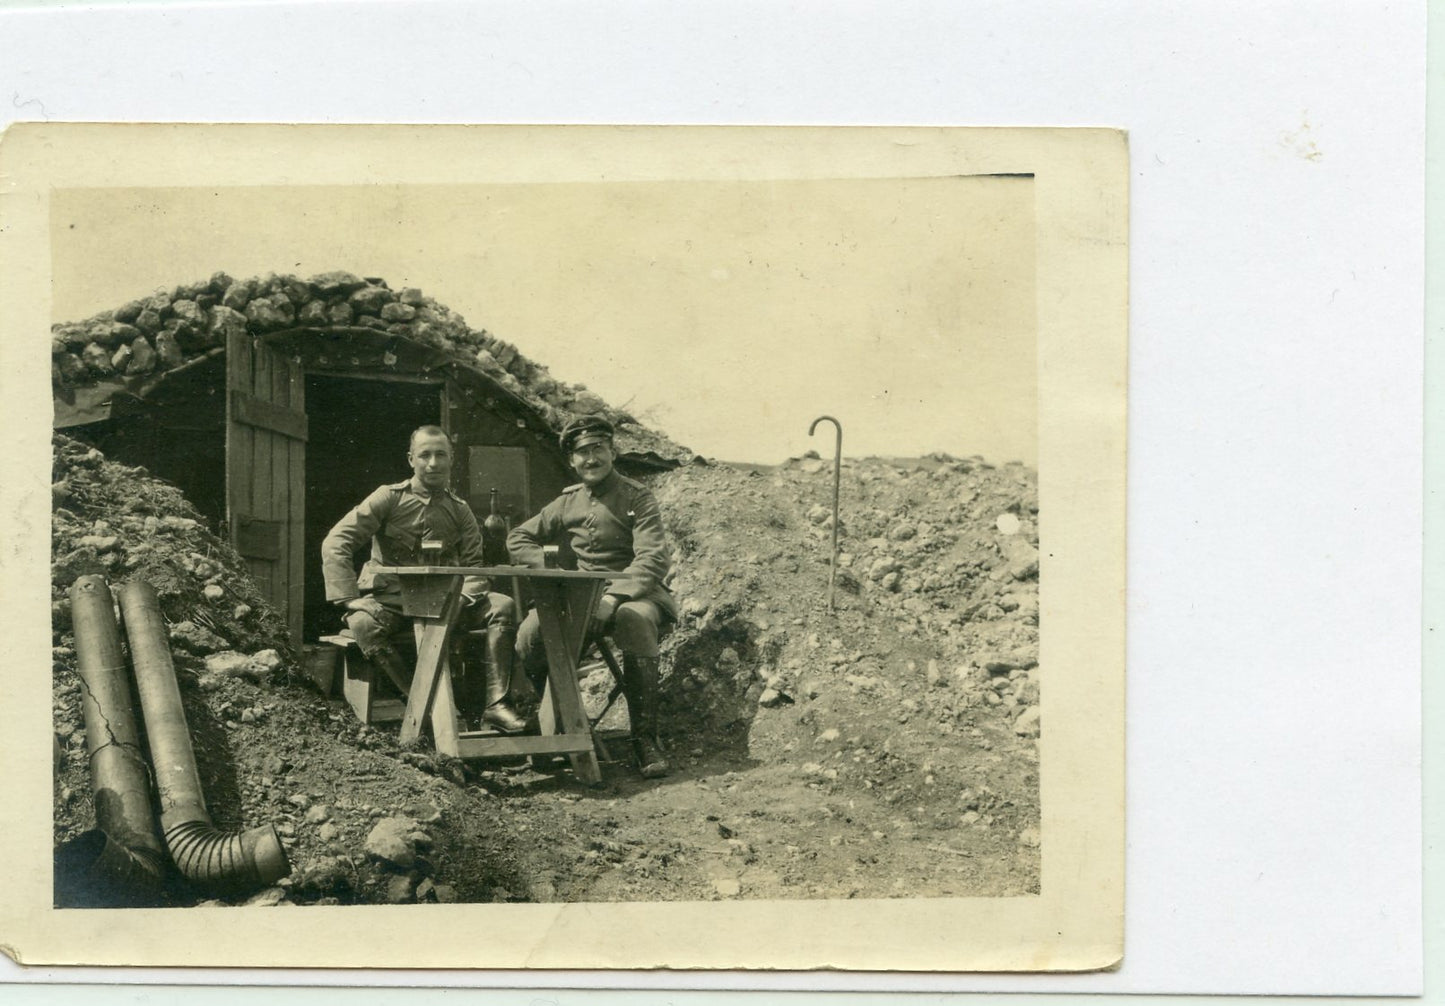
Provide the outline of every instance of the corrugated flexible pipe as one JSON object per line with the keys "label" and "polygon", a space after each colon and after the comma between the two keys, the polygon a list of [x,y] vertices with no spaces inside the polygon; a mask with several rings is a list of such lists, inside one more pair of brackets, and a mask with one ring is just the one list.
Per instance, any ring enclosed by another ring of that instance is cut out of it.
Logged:
{"label": "corrugated flexible pipe", "polygon": [[120,587],[119,596],[155,773],[165,841],[178,868],[187,879],[205,887],[232,890],[252,889],[271,884],[290,873],[290,866],[274,825],[265,825],[240,833],[221,832],[213,826],[204,799],[157,594],[149,582],[133,579]]}
{"label": "corrugated flexible pipe", "polygon": [[97,827],[65,845],[57,854],[57,901],[80,904],[150,904],[158,898],[165,856],[150,802],[149,774],[140,741],[111,593],[104,576],[88,575],[77,579],[69,591]]}

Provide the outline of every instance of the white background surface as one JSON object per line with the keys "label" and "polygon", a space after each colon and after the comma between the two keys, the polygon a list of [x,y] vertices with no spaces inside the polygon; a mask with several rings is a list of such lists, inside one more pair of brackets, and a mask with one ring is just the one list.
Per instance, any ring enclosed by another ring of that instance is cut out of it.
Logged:
{"label": "white background surface", "polygon": [[[1425,7],[1408,3],[1011,3],[769,3],[333,4],[0,12],[0,120],[348,121],[1075,125],[1127,127],[1132,157],[1128,902],[1125,966],[1114,974],[1075,976],[571,976],[588,984],[732,987],[1274,993],[1411,994],[1421,989],[1420,674],[1424,81]],[[250,973],[250,982],[481,983],[487,975]],[[116,973],[9,968],[0,980],[118,981]],[[236,973],[164,972],[150,981],[237,981]],[[555,973],[523,979],[541,987],[569,982]]]}

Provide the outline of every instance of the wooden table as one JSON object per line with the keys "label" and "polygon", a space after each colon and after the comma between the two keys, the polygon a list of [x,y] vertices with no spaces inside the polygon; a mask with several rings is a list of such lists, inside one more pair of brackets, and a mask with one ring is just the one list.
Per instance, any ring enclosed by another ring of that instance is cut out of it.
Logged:
{"label": "wooden table", "polygon": [[[405,566],[383,568],[399,577],[404,613],[415,620],[417,663],[400,732],[401,744],[414,743],[428,718],[438,752],[460,758],[484,758],[542,754],[567,754],[578,779],[587,783],[600,783],[601,776],[589,725],[578,687],[577,672],[588,630],[605,581],[616,575],[612,573],[516,567]],[[448,658],[448,638],[462,609],[461,590],[466,576],[513,577],[530,589],[535,602],[548,665],[548,687],[539,716],[541,736],[506,735],[487,731],[468,732],[460,730]]]}

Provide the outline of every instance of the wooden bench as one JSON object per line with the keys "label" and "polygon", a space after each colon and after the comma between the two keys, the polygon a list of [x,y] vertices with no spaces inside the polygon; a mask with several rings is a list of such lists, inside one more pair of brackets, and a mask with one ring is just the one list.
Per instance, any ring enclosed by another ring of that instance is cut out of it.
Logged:
{"label": "wooden bench", "polygon": [[369,724],[398,722],[403,719],[406,703],[404,698],[377,696],[378,672],[374,664],[363,655],[357,642],[348,632],[320,637],[320,642],[334,647],[340,651],[342,695],[362,723]]}

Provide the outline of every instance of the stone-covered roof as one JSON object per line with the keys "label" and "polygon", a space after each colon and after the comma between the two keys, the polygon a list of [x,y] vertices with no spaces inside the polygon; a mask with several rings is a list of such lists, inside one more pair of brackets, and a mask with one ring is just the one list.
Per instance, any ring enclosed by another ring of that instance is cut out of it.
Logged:
{"label": "stone-covered roof", "polygon": [[165,375],[224,347],[227,335],[242,331],[258,337],[287,331],[372,329],[442,351],[523,401],[555,432],[577,415],[604,414],[617,426],[617,447],[625,454],[667,466],[694,460],[693,452],[609,405],[582,384],[560,382],[545,367],[526,358],[515,346],[482,329],[472,329],[460,315],[414,288],[392,291],[384,279],[333,270],[304,279],[290,274],[238,280],[218,271],[207,280],[157,292],[81,321],[52,325],[52,379],[55,399],[76,414],[105,401],[114,390],[144,396],[163,383]]}

